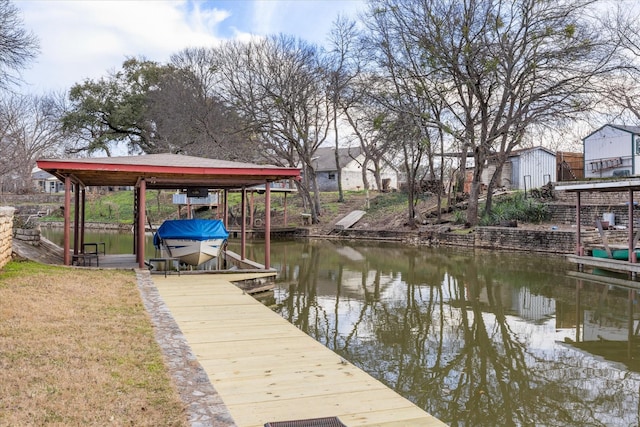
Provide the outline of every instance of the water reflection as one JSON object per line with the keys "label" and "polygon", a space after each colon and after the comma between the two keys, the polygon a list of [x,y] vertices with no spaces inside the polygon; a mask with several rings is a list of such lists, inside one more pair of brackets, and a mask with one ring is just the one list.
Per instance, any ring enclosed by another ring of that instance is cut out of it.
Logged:
{"label": "water reflection", "polygon": [[281,283],[275,294],[276,310],[295,325],[450,425],[576,425],[638,425],[639,380],[637,334],[638,323],[632,315],[637,300],[634,292],[575,280],[564,276],[568,266],[560,257],[548,257],[435,249],[410,249],[391,246],[349,246],[327,242],[277,244],[272,260],[277,259]]}
{"label": "water reflection", "polygon": [[[272,241],[272,265],[279,270],[278,285],[268,304],[293,324],[448,424],[458,426],[638,426],[640,419],[640,364],[638,298],[635,291],[571,278],[565,274],[572,267],[559,256],[483,252],[437,248],[408,248],[392,245],[345,244],[327,241],[298,242]],[[259,243],[248,247],[247,257],[259,261],[264,259],[264,247]],[[88,234],[87,241],[112,241]],[[237,251],[237,242],[231,241],[230,247]],[[120,243],[129,252],[128,243]]]}

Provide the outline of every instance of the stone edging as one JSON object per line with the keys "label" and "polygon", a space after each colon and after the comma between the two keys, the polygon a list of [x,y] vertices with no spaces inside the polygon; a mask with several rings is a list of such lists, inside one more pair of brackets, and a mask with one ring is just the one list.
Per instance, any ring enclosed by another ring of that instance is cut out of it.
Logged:
{"label": "stone edging", "polygon": [[187,341],[158,292],[147,269],[135,269],[138,288],[144,305],[155,328],[156,340],[160,346],[170,374],[181,398],[185,404],[189,424],[194,427],[232,427],[236,426],[227,408],[211,383],[206,373],[193,353]]}

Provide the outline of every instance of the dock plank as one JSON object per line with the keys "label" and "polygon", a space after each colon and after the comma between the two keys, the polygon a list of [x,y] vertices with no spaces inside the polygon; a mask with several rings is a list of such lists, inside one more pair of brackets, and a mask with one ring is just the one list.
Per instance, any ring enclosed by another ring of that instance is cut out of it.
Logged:
{"label": "dock plank", "polygon": [[349,213],[341,219],[334,225],[334,229],[343,230],[351,227],[363,217],[366,213],[366,211],[358,210],[354,210]]}
{"label": "dock plank", "polygon": [[227,277],[176,276],[152,276],[162,298],[178,324],[201,365],[239,427],[261,427],[267,422],[336,416],[348,426],[443,426],[444,424],[386,386],[310,337],[231,283]]}

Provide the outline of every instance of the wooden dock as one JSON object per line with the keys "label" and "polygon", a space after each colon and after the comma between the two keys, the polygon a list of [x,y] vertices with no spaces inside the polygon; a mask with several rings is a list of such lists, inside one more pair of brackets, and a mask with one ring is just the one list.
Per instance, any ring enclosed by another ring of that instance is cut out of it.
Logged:
{"label": "wooden dock", "polygon": [[371,426],[388,427],[411,426],[445,426],[440,421],[308,336],[267,307],[263,305],[231,283],[229,275],[203,274],[199,275],[153,275],[152,280],[203,368],[239,427],[262,427],[266,422],[287,421],[325,417],[338,417],[346,426]]}
{"label": "wooden dock", "polygon": [[569,262],[577,264],[582,267],[600,268],[614,271],[632,273],[630,274],[637,275],[640,271],[640,263],[632,263],[622,260],[617,260],[606,258],[600,258],[589,256],[581,256],[568,254],[566,258]]}

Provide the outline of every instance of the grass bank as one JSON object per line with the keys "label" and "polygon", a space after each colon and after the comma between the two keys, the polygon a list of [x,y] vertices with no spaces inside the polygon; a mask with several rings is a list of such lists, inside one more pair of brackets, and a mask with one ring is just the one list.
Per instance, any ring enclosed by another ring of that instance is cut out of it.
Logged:
{"label": "grass bank", "polygon": [[155,340],[151,323],[146,313],[137,289],[135,276],[132,272],[94,271],[49,266],[30,262],[10,262],[0,273],[0,397],[0,425],[98,425],[187,426],[184,408],[164,365],[160,349]]}

